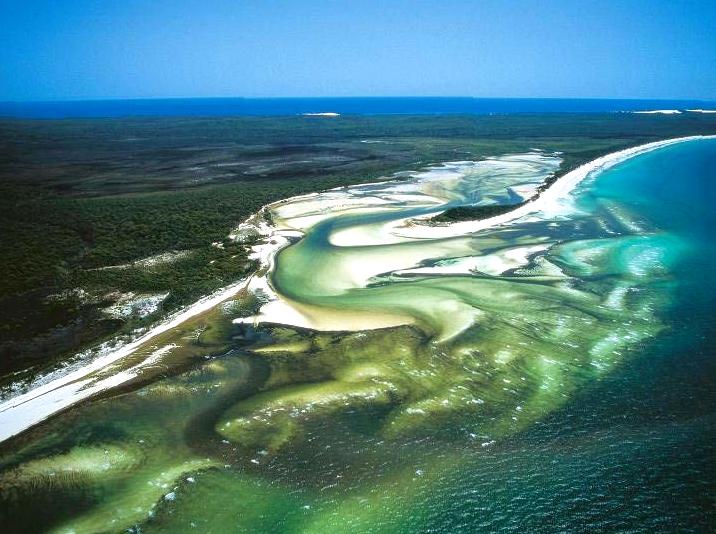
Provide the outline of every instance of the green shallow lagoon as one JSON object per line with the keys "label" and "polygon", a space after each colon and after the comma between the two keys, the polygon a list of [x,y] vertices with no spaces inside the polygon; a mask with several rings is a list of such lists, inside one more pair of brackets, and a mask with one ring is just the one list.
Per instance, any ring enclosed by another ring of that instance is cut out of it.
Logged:
{"label": "green shallow lagoon", "polygon": [[[414,318],[412,324],[359,332],[322,332],[270,324],[254,327],[232,323],[236,310],[227,305],[173,333],[181,348],[135,385],[79,405],[4,445],[0,476],[0,518],[7,532],[112,532],[133,529],[149,532],[399,532],[707,531],[714,528],[716,397],[714,310],[716,140],[697,140],[666,147],[633,158],[586,179],[563,204],[504,226],[450,239],[356,247],[331,245],[329,238],[334,228],[386,222],[406,212],[337,215],[315,225],[304,239],[280,253],[272,281],[282,294],[315,309],[394,314]],[[403,268],[374,276],[366,286],[343,290],[342,262],[372,255],[377,262],[396,252],[419,257],[427,271]],[[312,262],[327,283],[318,292],[306,274]],[[428,269],[464,264],[472,267],[460,273]],[[436,208],[405,205],[413,216]],[[528,248],[526,260],[510,263],[516,251]]]}

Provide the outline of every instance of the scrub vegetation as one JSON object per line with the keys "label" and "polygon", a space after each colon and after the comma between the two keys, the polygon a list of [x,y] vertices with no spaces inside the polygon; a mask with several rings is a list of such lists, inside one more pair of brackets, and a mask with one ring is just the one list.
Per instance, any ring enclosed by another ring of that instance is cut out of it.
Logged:
{"label": "scrub vegetation", "polygon": [[[0,371],[4,374],[55,360],[117,333],[145,325],[182,306],[247,274],[253,267],[244,245],[226,240],[230,230],[263,205],[282,198],[343,185],[372,181],[387,175],[445,161],[473,159],[536,148],[564,153],[562,172],[602,154],[655,139],[716,131],[716,120],[709,116],[658,117],[627,114],[538,114],[500,116],[345,116],[334,119],[301,117],[163,118],[40,121],[6,120],[0,122],[0,259]],[[138,314],[133,306],[123,315],[104,311],[134,297],[166,295],[157,306]],[[477,216],[469,206],[445,213],[443,221]]]}

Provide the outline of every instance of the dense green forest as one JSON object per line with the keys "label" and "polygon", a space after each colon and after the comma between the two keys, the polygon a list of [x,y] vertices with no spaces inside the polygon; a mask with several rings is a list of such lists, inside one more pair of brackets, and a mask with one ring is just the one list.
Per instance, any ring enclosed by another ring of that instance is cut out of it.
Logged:
{"label": "dense green forest", "polygon": [[[300,117],[178,118],[0,121],[0,351],[0,374],[56,359],[114,334],[146,324],[245,275],[254,267],[246,256],[246,246],[226,239],[231,230],[266,203],[298,194],[367,181],[445,161],[471,159],[536,148],[563,153],[561,173],[602,154],[636,144],[674,136],[716,132],[716,118],[697,114],[676,117],[618,114],[575,114],[464,116],[360,116],[332,119]],[[129,294],[168,294],[159,307],[144,317],[132,314],[120,317],[105,312]],[[442,220],[485,216],[469,206],[443,214]],[[169,252],[168,261],[142,262],[144,258]]]}

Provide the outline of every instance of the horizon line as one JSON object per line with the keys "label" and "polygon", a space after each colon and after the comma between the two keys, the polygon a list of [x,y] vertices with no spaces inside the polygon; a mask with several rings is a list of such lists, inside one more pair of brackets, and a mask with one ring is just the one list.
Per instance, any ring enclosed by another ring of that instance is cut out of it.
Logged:
{"label": "horizon line", "polygon": [[354,95],[350,96],[162,96],[140,97],[90,97],[26,100],[0,100],[0,104],[46,104],[100,102],[131,101],[186,100],[304,100],[333,99],[337,100],[360,99],[456,99],[483,100],[549,100],[600,101],[661,101],[684,102],[716,102],[716,97],[707,98],[661,97],[573,97],[558,96],[542,97],[538,96],[534,97],[504,96],[506,97],[488,96],[448,95],[401,95],[371,96]]}

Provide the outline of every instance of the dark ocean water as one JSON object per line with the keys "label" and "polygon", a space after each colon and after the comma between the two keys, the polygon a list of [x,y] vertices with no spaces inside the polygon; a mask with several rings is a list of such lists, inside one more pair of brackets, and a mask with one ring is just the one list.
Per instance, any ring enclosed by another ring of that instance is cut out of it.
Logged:
{"label": "dark ocean water", "polygon": [[459,97],[353,97],[349,98],[193,98],[28,102],[0,102],[0,117],[51,119],[144,116],[281,116],[308,113],[333,112],[344,114],[494,114],[519,113],[593,113],[665,109],[716,108],[716,101],[608,99],[481,98]]}

